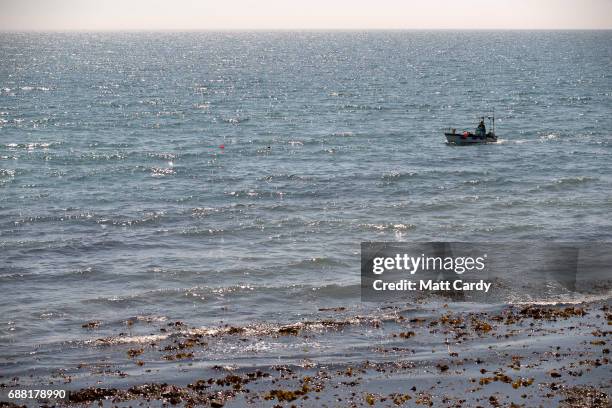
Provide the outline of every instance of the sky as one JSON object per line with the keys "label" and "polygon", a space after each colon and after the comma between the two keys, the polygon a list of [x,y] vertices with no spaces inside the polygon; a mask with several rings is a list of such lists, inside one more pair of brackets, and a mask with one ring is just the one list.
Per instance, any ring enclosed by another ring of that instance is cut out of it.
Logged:
{"label": "sky", "polygon": [[282,29],[542,29],[612,29],[612,0],[322,0],[0,0],[0,30],[19,31],[42,30],[167,30]]}

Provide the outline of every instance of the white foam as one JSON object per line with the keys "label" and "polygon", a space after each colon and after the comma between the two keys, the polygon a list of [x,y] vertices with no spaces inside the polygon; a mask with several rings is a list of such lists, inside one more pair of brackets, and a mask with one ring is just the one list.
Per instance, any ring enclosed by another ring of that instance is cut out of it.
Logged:
{"label": "white foam", "polygon": [[84,344],[105,345],[128,344],[142,344],[151,343],[167,339],[171,334],[160,334],[158,335],[130,336],[119,336],[106,338],[102,338],[91,340],[87,340]]}

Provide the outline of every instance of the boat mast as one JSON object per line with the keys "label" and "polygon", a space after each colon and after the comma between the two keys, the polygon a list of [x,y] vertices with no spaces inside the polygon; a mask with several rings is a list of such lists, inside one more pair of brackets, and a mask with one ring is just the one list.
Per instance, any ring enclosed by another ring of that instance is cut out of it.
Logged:
{"label": "boat mast", "polygon": [[492,133],[494,136],[495,132],[495,118],[494,107],[491,116],[486,117],[490,120],[490,122],[492,129]]}

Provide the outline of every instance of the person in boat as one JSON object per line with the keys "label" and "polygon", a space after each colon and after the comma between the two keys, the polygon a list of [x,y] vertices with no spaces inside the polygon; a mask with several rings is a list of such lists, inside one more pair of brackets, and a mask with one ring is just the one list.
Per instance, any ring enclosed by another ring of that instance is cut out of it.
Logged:
{"label": "person in boat", "polygon": [[484,123],[484,119],[481,119],[481,120],[475,132],[477,136],[481,138],[485,138],[486,136],[486,128]]}

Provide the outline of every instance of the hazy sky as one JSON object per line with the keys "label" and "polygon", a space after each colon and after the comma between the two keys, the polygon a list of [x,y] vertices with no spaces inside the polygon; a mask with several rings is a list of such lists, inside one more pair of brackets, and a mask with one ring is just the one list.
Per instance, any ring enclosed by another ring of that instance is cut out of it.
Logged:
{"label": "hazy sky", "polygon": [[334,28],[341,29],[362,28],[399,29],[439,28],[466,28],[475,29],[498,28],[552,29],[557,28],[612,28],[612,0],[353,0],[0,0],[0,30],[131,30],[255,29],[317,29]]}

